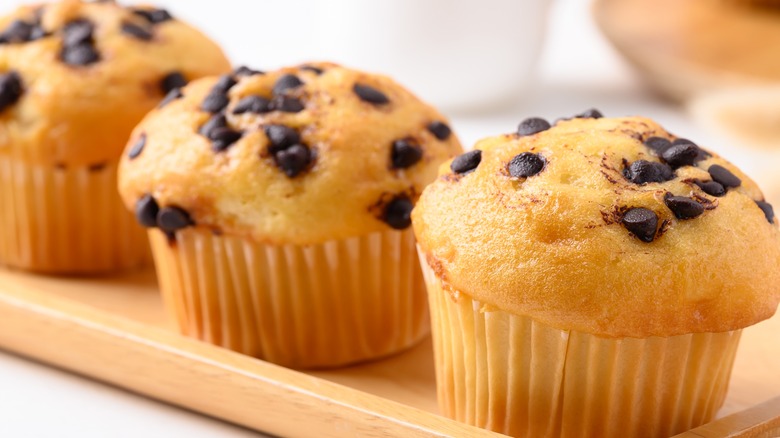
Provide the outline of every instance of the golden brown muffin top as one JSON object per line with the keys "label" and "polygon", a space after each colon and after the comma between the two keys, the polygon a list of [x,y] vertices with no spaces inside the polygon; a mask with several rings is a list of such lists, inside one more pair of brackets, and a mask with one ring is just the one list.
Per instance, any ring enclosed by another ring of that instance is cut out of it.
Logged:
{"label": "golden brown muffin top", "polygon": [[123,7],[113,2],[84,2],[77,0],[65,0],[57,3],[23,6],[11,14],[0,18],[0,154],[12,155],[31,162],[59,166],[98,166],[118,158],[133,127],[173,89],[184,85],[188,80],[229,71],[231,66],[219,48],[203,34],[171,16],[167,11],[150,7]]}
{"label": "golden brown muffin top", "polygon": [[665,131],[653,121],[641,117],[601,118],[599,112],[589,112],[583,117],[560,121],[551,127],[542,119],[529,119],[521,123],[518,133],[484,139],[471,151],[440,167],[440,177],[424,191],[412,215],[416,237],[430,265],[454,295],[465,293],[492,307],[534,318],[555,327],[614,337],[668,336],[696,332],[719,332],[742,328],[772,316],[780,298],[780,237],[772,209],[754,182],[729,162]]}
{"label": "golden brown muffin top", "polygon": [[267,244],[314,244],[390,228],[403,229],[410,225],[409,213],[425,185],[435,179],[438,165],[463,151],[444,116],[389,78],[349,69],[327,63],[315,63],[264,73],[241,68],[229,75],[199,80],[182,89],[182,96],[149,114],[134,132],[120,166],[119,188],[127,207],[134,210],[141,224],[171,232],[190,225],[206,227],[218,233],[239,234]]}

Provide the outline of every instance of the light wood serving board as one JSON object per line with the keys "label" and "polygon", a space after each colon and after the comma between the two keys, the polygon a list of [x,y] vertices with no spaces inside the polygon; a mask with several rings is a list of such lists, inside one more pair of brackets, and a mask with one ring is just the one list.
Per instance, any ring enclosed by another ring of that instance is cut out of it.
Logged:
{"label": "light wood serving board", "polygon": [[[492,437],[503,436],[449,420],[438,415],[430,340],[405,353],[381,361],[334,371],[300,372],[283,368],[178,335],[167,318],[151,271],[94,279],[44,277],[0,269],[0,348],[164,401],[260,431],[285,436],[343,437],[348,436],[385,437]],[[718,416],[735,415],[706,425],[717,434],[689,436],[748,436],[746,424],[764,424],[763,431],[780,425],[780,388],[780,315],[744,330],[727,400]]]}

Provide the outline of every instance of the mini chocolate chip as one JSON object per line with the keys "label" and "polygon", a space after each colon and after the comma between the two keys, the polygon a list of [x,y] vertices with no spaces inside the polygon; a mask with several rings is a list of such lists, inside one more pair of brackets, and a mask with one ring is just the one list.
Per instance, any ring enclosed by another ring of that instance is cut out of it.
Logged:
{"label": "mini chocolate chip", "polygon": [[160,229],[166,232],[173,232],[193,225],[193,222],[188,213],[184,210],[178,207],[165,207],[160,209],[157,215],[157,224]]}
{"label": "mini chocolate chip", "polygon": [[274,157],[277,165],[288,177],[293,178],[301,173],[309,165],[311,158],[311,152],[306,146],[299,144],[295,144],[283,150],[278,151]]}
{"label": "mini chocolate chip", "polygon": [[14,20],[0,35],[0,43],[21,43],[33,40],[33,34],[37,27],[35,24],[20,20]]}
{"label": "mini chocolate chip", "polygon": [[704,211],[704,206],[696,201],[694,199],[682,196],[674,196],[669,193],[667,193],[664,199],[666,205],[673,213],[677,219],[685,220],[694,218],[700,216]]}
{"label": "mini chocolate chip", "polygon": [[382,220],[392,228],[400,230],[408,228],[411,224],[411,212],[413,208],[413,204],[411,200],[402,195],[393,199],[386,205]]}
{"label": "mini chocolate chip", "polygon": [[373,87],[357,83],[353,87],[353,92],[362,100],[369,103],[380,105],[386,104],[390,102],[389,98],[385,94]]}
{"label": "mini chocolate chip", "polygon": [[451,131],[450,127],[446,124],[440,121],[433,121],[427,125],[428,131],[432,133],[436,138],[443,141],[447,139],[451,135]]}
{"label": "mini chocolate chip", "polygon": [[221,152],[225,150],[242,137],[243,133],[227,127],[216,127],[210,131],[208,136],[212,141],[212,149],[216,152]]}
{"label": "mini chocolate chip", "polygon": [[696,159],[699,155],[699,148],[695,144],[689,143],[673,145],[666,149],[661,154],[661,158],[674,169],[685,166],[693,165]]}
{"label": "mini chocolate chip", "polygon": [[766,202],[762,201],[755,201],[757,205],[764,213],[769,223],[774,223],[774,213],[772,205]]}
{"label": "mini chocolate chip", "polygon": [[137,201],[135,208],[135,216],[140,225],[149,228],[156,227],[157,223],[157,216],[159,211],[159,207],[155,199],[150,194],[146,194]]}
{"label": "mini chocolate chip", "polygon": [[223,93],[219,92],[211,91],[206,97],[201,104],[200,109],[212,113],[217,113],[221,111],[228,105],[229,101],[228,97]]}
{"label": "mini chocolate chip", "polygon": [[298,77],[292,74],[286,74],[277,79],[272,89],[272,93],[274,96],[281,95],[290,90],[296,89],[304,84]]}
{"label": "mini chocolate chip", "polygon": [[532,117],[524,120],[519,124],[517,132],[520,136],[527,136],[536,134],[547,130],[551,127],[549,123],[544,119],[536,117]]}
{"label": "mini chocolate chip", "polygon": [[454,158],[450,165],[452,171],[457,174],[466,174],[475,170],[481,162],[482,150],[472,150]]}
{"label": "mini chocolate chip", "polygon": [[714,164],[709,167],[708,171],[713,180],[721,184],[726,189],[737,187],[741,186],[741,179],[736,176],[726,168],[718,164]]}
{"label": "mini chocolate chip", "polygon": [[663,182],[668,181],[674,178],[674,173],[671,167],[666,164],[658,162],[654,162],[643,160],[638,160],[630,164],[628,168],[624,169],[624,176],[630,181],[636,184],[643,184],[653,182]]}
{"label": "mini chocolate chip", "polygon": [[151,31],[134,23],[126,22],[121,23],[121,32],[127,35],[143,41],[148,41],[152,39],[153,35]]}
{"label": "mini chocolate chip", "polygon": [[266,73],[260,70],[252,69],[246,66],[240,66],[233,70],[232,74],[233,76],[242,77],[257,75],[262,75]]}
{"label": "mini chocolate chip", "polygon": [[233,76],[229,74],[226,74],[219,77],[215,84],[211,87],[211,92],[218,92],[222,94],[227,94],[228,92],[237,82]]}
{"label": "mini chocolate chip", "polygon": [[269,140],[271,146],[269,150],[272,154],[296,144],[301,143],[300,134],[293,129],[283,125],[269,125],[264,128],[265,133]]}
{"label": "mini chocolate chip", "polygon": [[411,139],[403,139],[392,142],[391,159],[392,167],[398,169],[408,168],[420,161],[423,155],[422,148]]}
{"label": "mini chocolate chip", "polygon": [[74,46],[67,46],[63,47],[60,53],[60,59],[65,63],[72,66],[86,66],[100,60],[100,56],[94,47],[88,43],[84,43]]}
{"label": "mini chocolate chip", "polygon": [[233,114],[242,114],[248,112],[258,114],[266,113],[272,111],[271,102],[267,99],[260,96],[252,95],[240,100],[233,108]]}
{"label": "mini chocolate chip", "polygon": [[300,70],[309,71],[310,71],[316,74],[316,75],[320,75],[324,72],[323,69],[314,66],[308,65],[304,65],[300,67]]}
{"label": "mini chocolate chip", "polygon": [[303,103],[299,99],[284,95],[280,95],[273,98],[271,102],[271,109],[289,113],[296,113],[302,111],[305,107]]}
{"label": "mini chocolate chip", "polygon": [[635,235],[636,237],[645,242],[652,242],[654,239],[658,222],[658,216],[652,211],[645,208],[638,207],[627,210],[622,219],[622,223],[627,230]]}
{"label": "mini chocolate chip", "polygon": [[63,33],[62,42],[65,47],[81,45],[83,43],[92,43],[94,28],[94,24],[87,19],[79,18],[69,22],[64,26],[62,31]]}
{"label": "mini chocolate chip", "polygon": [[603,117],[603,114],[598,110],[594,108],[591,108],[581,113],[574,116],[574,118],[587,118],[598,119]]}
{"label": "mini chocolate chip", "polygon": [[8,107],[16,103],[23,94],[23,87],[20,75],[15,71],[11,71],[4,74],[0,74],[0,112],[4,111]]}
{"label": "mini chocolate chip", "polygon": [[517,178],[521,178],[533,176],[542,171],[546,163],[545,158],[540,155],[529,152],[524,152],[513,157],[508,164],[508,171],[511,176]]}
{"label": "mini chocolate chip", "polygon": [[224,114],[220,113],[212,116],[201,126],[199,130],[199,134],[213,140],[212,132],[219,128],[223,128],[227,127],[227,120]]}
{"label": "mini chocolate chip", "polygon": [[175,71],[168,74],[161,79],[159,84],[161,91],[162,89],[163,94],[167,94],[174,89],[183,88],[187,83],[187,79],[179,72]]}
{"label": "mini chocolate chip", "polygon": [[98,172],[104,169],[104,168],[109,164],[106,161],[95,163],[89,165],[88,167],[88,171],[91,172]]}
{"label": "mini chocolate chip", "polygon": [[708,181],[694,180],[693,182],[706,193],[712,196],[719,197],[726,195],[726,189],[720,183],[713,181]]}
{"label": "mini chocolate chip", "polygon": [[142,152],[145,146],[147,137],[145,133],[142,133],[137,140],[130,149],[128,153],[128,158],[132,160],[139,156]]}
{"label": "mini chocolate chip", "polygon": [[655,152],[660,156],[665,150],[672,146],[672,143],[668,139],[661,137],[651,137],[644,141],[644,145],[649,148]]}
{"label": "mini chocolate chip", "polygon": [[161,108],[165,106],[171,102],[182,97],[183,97],[183,95],[182,91],[178,88],[174,88],[164,97],[160,103],[159,102],[158,108]]}
{"label": "mini chocolate chip", "polygon": [[151,23],[154,24],[160,23],[165,21],[172,20],[172,17],[167,10],[163,9],[142,9],[132,9],[131,11],[135,14],[144,18]]}

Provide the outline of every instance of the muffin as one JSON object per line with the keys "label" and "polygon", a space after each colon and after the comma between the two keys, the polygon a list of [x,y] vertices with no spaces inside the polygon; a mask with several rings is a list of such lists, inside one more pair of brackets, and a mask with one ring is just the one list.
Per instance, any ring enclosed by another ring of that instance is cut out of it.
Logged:
{"label": "muffin", "polygon": [[266,73],[243,67],[226,76],[195,81],[183,89],[181,97],[150,113],[135,130],[120,164],[119,188],[126,205],[148,229],[162,294],[184,334],[288,367],[303,368],[334,367],[393,354],[414,344],[429,332],[425,290],[410,223],[410,212],[423,187],[436,177],[438,165],[461,152],[460,144],[443,116],[387,77],[361,72],[326,63],[313,63]]}
{"label": "muffin", "polygon": [[481,140],[473,150],[441,166],[439,179],[425,189],[412,215],[431,306],[438,395],[442,412],[452,418],[513,436],[556,437],[666,437],[709,421],[724,400],[741,329],[772,316],[780,298],[780,241],[773,211],[754,182],[733,165],[687,140],[673,136],[646,117],[604,118],[593,110],[553,125],[536,117],[521,122],[517,133]]}
{"label": "muffin", "polygon": [[21,7],[11,14],[0,19],[0,264],[46,273],[91,274],[134,267],[149,259],[149,249],[142,229],[125,210],[115,188],[118,161],[133,127],[168,94],[174,95],[189,80],[230,70],[229,64],[219,48],[201,33],[173,17],[165,10],[148,7],[124,7],[112,2],[86,2],[67,0],[56,3]]}

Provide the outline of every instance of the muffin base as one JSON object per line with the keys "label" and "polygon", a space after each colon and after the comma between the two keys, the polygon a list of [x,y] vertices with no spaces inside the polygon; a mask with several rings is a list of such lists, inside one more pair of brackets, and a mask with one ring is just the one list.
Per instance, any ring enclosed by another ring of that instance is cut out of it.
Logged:
{"label": "muffin base", "polygon": [[378,232],[363,236],[308,246],[287,245],[275,246],[259,244],[239,237],[214,235],[211,231],[198,228],[188,228],[176,233],[174,241],[157,229],[148,231],[165,304],[176,319],[183,334],[288,367],[299,368],[321,368],[336,367],[386,356],[403,350],[417,343],[430,331],[424,285],[416,254],[412,230]]}
{"label": "muffin base", "polygon": [[9,157],[0,155],[0,263],[25,270],[56,274],[92,274],[116,271],[139,266],[150,260],[148,243],[144,237],[144,231],[126,210],[116,189],[117,165],[113,164],[97,168],[60,168],[34,165]]}
{"label": "muffin base", "polygon": [[423,261],[423,269],[428,289],[431,313],[439,404],[443,414],[453,419],[512,436],[555,437],[668,437],[710,421],[724,401],[741,331],[691,334],[663,338],[657,337],[608,339],[576,331],[560,330],[537,322],[530,318],[487,308],[477,301],[446,286]]}

